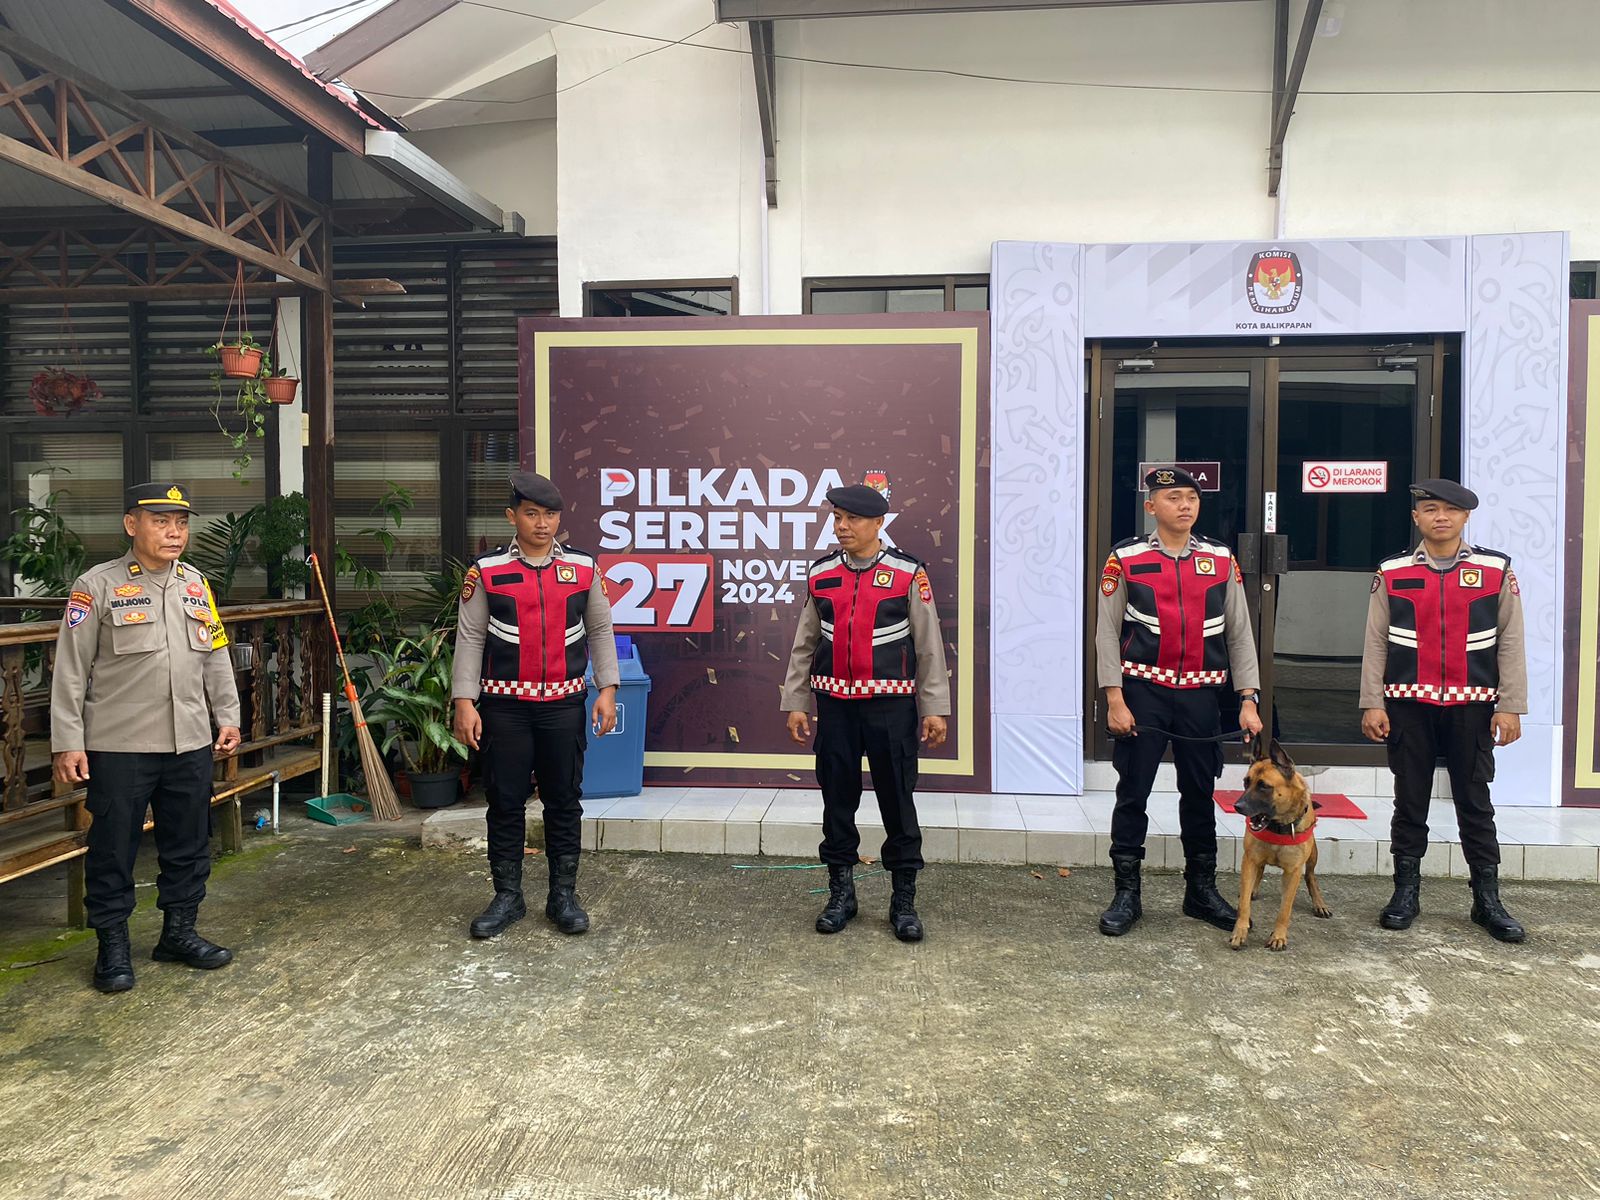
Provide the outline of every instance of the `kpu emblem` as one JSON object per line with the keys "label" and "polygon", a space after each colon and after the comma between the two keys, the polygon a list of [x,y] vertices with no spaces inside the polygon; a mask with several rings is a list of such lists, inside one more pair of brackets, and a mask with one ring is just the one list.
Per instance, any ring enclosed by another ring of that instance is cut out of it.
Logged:
{"label": "kpu emblem", "polygon": [[1463,588],[1481,588],[1483,584],[1482,570],[1475,568],[1463,568],[1460,573],[1460,583]]}
{"label": "kpu emblem", "polygon": [[1247,272],[1246,285],[1247,297],[1254,311],[1264,314],[1282,314],[1294,311],[1302,295],[1303,279],[1301,265],[1296,254],[1290,251],[1276,248],[1256,253],[1252,258]]}
{"label": "kpu emblem", "polygon": [[886,501],[890,498],[890,489],[889,478],[886,472],[881,470],[867,470],[863,476],[862,483],[880,492]]}

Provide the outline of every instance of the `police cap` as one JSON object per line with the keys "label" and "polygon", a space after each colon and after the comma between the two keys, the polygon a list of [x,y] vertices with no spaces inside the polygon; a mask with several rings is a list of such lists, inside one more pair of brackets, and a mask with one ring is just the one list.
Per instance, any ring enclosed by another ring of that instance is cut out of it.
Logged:
{"label": "police cap", "polygon": [[1168,488],[1189,488],[1199,493],[1201,489],[1199,484],[1189,472],[1177,467],[1156,467],[1146,474],[1143,485],[1148,492]]}
{"label": "police cap", "polygon": [[561,493],[550,479],[531,471],[516,471],[510,477],[510,482],[516,501],[527,501],[551,511],[560,511],[563,507],[563,499]]}
{"label": "police cap", "polygon": [[1409,489],[1413,508],[1425,500],[1437,500],[1467,511],[1473,510],[1480,504],[1476,493],[1456,482],[1444,479],[1434,478],[1413,482]]}
{"label": "police cap", "polygon": [[889,510],[888,501],[879,490],[863,484],[855,484],[828,489],[826,499],[836,508],[858,516],[873,518],[885,516]]}
{"label": "police cap", "polygon": [[189,491],[179,484],[153,482],[133,486],[125,490],[125,512],[141,511],[156,512],[193,512]]}

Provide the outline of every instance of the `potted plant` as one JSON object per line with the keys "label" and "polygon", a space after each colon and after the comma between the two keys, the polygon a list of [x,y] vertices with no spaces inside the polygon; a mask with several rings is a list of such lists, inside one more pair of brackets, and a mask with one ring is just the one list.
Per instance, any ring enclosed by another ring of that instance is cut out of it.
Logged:
{"label": "potted plant", "polygon": [[219,372],[223,378],[255,380],[263,374],[263,365],[267,352],[266,348],[257,343],[249,332],[243,331],[232,341],[217,341],[207,351],[219,360]]}
{"label": "potted plant", "polygon": [[369,725],[385,727],[381,748],[386,755],[393,750],[399,754],[409,781],[412,803],[421,808],[445,807],[460,797],[462,771],[469,749],[451,733],[453,648],[447,630],[433,629],[417,637],[401,635],[370,651],[377,675],[373,698],[365,710]]}
{"label": "potted plant", "polygon": [[[253,460],[248,448],[250,437],[265,438],[265,413],[273,406],[265,387],[266,380],[273,374],[271,360],[265,349],[254,344],[247,333],[242,336],[250,344],[249,351],[256,365],[254,374],[242,378],[228,369],[229,355],[240,348],[240,344],[229,345],[219,342],[209,347],[207,352],[220,361],[210,377],[215,389],[215,396],[211,411],[220,429],[229,438],[235,452],[233,476],[241,481]],[[222,409],[225,398],[225,380],[239,379],[233,399],[233,410],[243,418],[243,427],[235,431],[223,422]]]}
{"label": "potted plant", "polygon": [[265,377],[262,382],[266,397],[272,404],[285,405],[293,404],[300,380],[298,378],[290,376],[287,368],[280,368],[275,372]]}
{"label": "potted plant", "polygon": [[95,381],[87,376],[77,374],[64,368],[52,367],[40,371],[32,379],[28,394],[35,410],[41,416],[70,416],[102,397],[103,393]]}

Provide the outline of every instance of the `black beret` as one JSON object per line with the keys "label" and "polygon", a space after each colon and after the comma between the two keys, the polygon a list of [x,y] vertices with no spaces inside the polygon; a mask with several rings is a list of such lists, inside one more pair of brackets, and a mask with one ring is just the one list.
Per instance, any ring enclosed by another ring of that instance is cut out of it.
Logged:
{"label": "black beret", "polygon": [[1197,493],[1201,490],[1199,484],[1190,473],[1178,467],[1157,467],[1148,472],[1144,479],[1144,486],[1147,491],[1176,487],[1184,487],[1194,489]]}
{"label": "black beret", "polygon": [[125,489],[125,512],[139,511],[160,512],[193,512],[188,490],[181,485],[165,483],[146,483]]}
{"label": "black beret", "polygon": [[879,490],[863,484],[854,484],[828,489],[826,499],[836,508],[858,516],[869,517],[882,517],[889,511],[888,501]]}
{"label": "black beret", "polygon": [[1437,500],[1461,509],[1471,511],[1479,505],[1479,499],[1476,493],[1456,482],[1444,479],[1435,478],[1418,481],[1411,484],[1409,489],[1413,507],[1423,500]]}
{"label": "black beret", "polygon": [[541,475],[528,471],[517,471],[510,476],[510,484],[517,497],[551,511],[560,511],[563,507],[563,497],[552,481]]}

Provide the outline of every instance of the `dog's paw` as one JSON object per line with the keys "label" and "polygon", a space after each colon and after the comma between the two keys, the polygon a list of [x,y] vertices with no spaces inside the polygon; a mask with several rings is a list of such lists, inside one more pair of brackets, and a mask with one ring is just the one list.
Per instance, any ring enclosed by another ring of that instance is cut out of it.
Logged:
{"label": "dog's paw", "polygon": [[1245,946],[1247,939],[1247,931],[1237,931],[1229,938],[1229,946],[1234,950],[1240,950]]}
{"label": "dog's paw", "polygon": [[1288,944],[1288,940],[1286,936],[1282,936],[1274,935],[1267,940],[1266,946],[1269,950],[1278,951],[1283,951],[1287,949]]}
{"label": "dog's paw", "polygon": [[1315,907],[1313,910],[1315,917],[1322,918],[1331,918],[1333,914],[1331,909],[1324,907]]}

